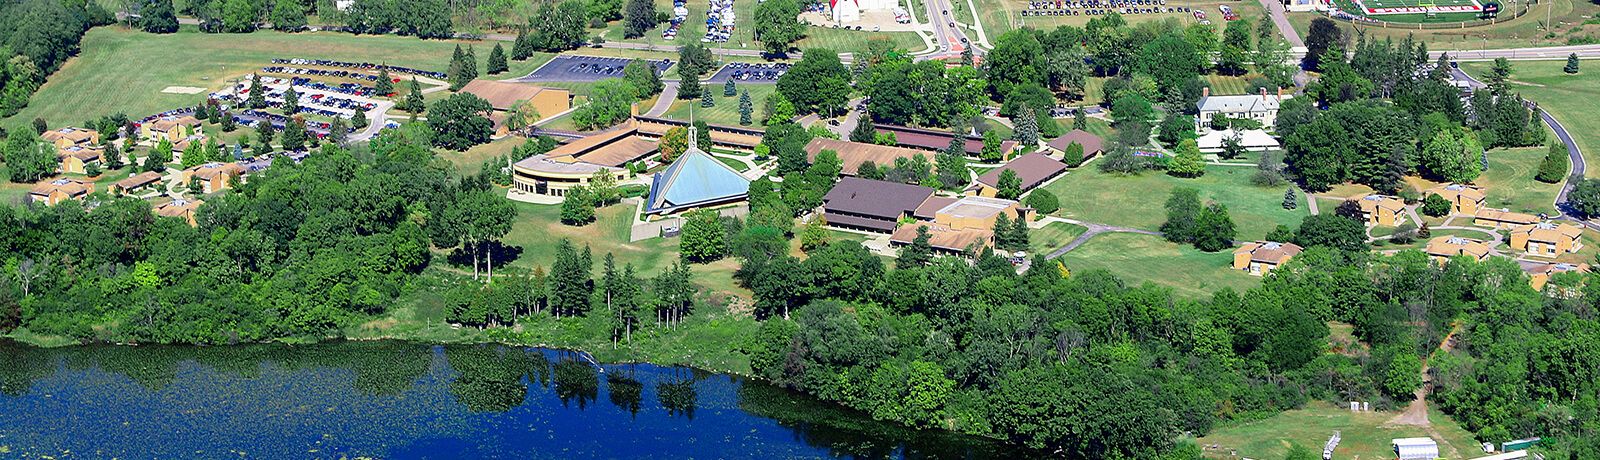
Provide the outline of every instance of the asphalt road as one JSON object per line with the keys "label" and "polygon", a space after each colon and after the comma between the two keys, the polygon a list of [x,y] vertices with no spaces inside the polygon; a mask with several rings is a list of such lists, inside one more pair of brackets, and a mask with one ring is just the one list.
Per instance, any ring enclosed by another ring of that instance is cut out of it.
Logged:
{"label": "asphalt road", "polygon": [[[1562,210],[1562,219],[1578,221],[1567,211],[1568,194],[1575,186],[1573,178],[1582,178],[1586,171],[1586,162],[1577,145],[1563,125],[1547,112],[1540,111],[1541,117],[1547,125],[1551,127],[1561,141],[1567,146],[1567,150],[1571,164],[1571,170],[1567,179],[1554,203],[1558,210]],[[1484,88],[1488,86],[1473,77],[1457,68],[1452,68],[1451,72],[1454,79],[1467,81],[1473,89]],[[1598,225],[1585,221],[1579,221],[1585,225],[1596,229],[1600,229]]]}

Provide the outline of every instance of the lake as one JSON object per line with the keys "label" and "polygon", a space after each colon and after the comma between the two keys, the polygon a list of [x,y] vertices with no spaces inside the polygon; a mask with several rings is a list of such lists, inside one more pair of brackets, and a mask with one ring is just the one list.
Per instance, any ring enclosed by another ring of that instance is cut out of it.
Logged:
{"label": "lake", "polygon": [[494,345],[435,345],[397,341],[343,341],[309,345],[260,344],[216,347],[95,345],[43,349],[0,338],[0,457],[11,458],[380,458],[384,459],[751,458],[972,459],[1037,457],[1042,455],[1010,444],[948,432],[912,430],[760,381],[678,367],[646,365],[596,365],[573,352]]}

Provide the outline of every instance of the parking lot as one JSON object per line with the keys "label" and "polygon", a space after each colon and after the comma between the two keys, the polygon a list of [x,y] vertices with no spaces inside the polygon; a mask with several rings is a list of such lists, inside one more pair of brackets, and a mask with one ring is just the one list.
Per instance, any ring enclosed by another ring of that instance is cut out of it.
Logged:
{"label": "parking lot", "polygon": [[[513,81],[530,83],[549,82],[590,82],[599,81],[607,78],[622,77],[624,66],[633,60],[630,59],[575,55],[559,55],[531,73]],[[664,73],[677,62],[668,59],[647,61],[655,65],[659,73]]]}
{"label": "parking lot", "polygon": [[767,63],[761,64],[733,63],[725,66],[704,82],[708,83],[723,84],[731,77],[738,83],[776,83],[779,77],[789,69],[790,63]]}

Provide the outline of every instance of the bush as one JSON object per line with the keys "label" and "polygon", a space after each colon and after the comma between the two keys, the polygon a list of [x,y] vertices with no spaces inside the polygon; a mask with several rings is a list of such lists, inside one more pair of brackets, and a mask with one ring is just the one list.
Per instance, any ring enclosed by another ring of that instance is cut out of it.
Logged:
{"label": "bush", "polygon": [[1546,157],[1540,165],[1536,176],[1536,180],[1547,183],[1557,183],[1563,180],[1568,172],[1568,167],[1569,160],[1566,147],[1563,143],[1557,142],[1551,144]]}
{"label": "bush", "polygon": [[1036,189],[1025,200],[1027,205],[1035,209],[1041,214],[1051,214],[1057,211],[1060,207],[1058,198],[1052,193],[1047,190],[1041,189]]}
{"label": "bush", "polygon": [[1423,201],[1420,211],[1424,214],[1431,217],[1442,217],[1448,215],[1451,210],[1451,205],[1449,201],[1443,197],[1437,194],[1429,194]]}

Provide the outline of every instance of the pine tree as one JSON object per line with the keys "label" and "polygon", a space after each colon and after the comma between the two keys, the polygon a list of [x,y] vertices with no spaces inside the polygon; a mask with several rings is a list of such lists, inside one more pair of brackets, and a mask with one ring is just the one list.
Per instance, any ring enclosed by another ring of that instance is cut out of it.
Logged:
{"label": "pine tree", "polygon": [[267,106],[264,87],[262,86],[259,74],[253,74],[246,105],[253,109],[261,109]]}
{"label": "pine tree", "polygon": [[753,113],[753,102],[747,89],[741,94],[738,108],[740,116],[740,124],[747,126],[753,123],[752,115]]}
{"label": "pine tree", "polygon": [[725,97],[731,97],[737,95],[738,93],[735,82],[732,78],[728,78],[724,84],[723,95]]}
{"label": "pine tree", "polygon": [[496,43],[488,59],[487,66],[487,72],[491,75],[496,75],[509,70],[506,56],[501,44]]}
{"label": "pine tree", "polygon": [[355,111],[351,118],[350,126],[355,129],[360,130],[364,129],[369,125],[369,121],[366,116],[366,111],[364,107],[358,107]]}
{"label": "pine tree", "polygon": [[234,119],[231,113],[221,113],[221,119],[220,123],[221,127],[224,132],[231,132],[237,129],[237,123]]}
{"label": "pine tree", "polygon": [[411,114],[413,119],[426,110],[425,98],[421,91],[420,85],[414,76],[410,83],[410,91],[405,100],[404,106],[406,111]]}
{"label": "pine tree", "polygon": [[961,65],[964,67],[975,67],[975,57],[971,47],[967,46],[961,53]]}
{"label": "pine tree", "polygon": [[863,119],[859,119],[856,126],[850,133],[849,140],[855,142],[871,144],[876,142],[878,132],[869,120]]}
{"label": "pine tree", "polygon": [[473,45],[469,45],[464,56],[464,72],[467,77],[466,81],[469,82],[476,79],[478,76],[478,67],[475,55],[475,49]]}
{"label": "pine tree", "polygon": [[1076,110],[1074,116],[1074,122],[1073,127],[1077,130],[1086,130],[1087,128],[1086,111],[1084,107],[1080,106]]}
{"label": "pine tree", "polygon": [[896,263],[896,269],[919,268],[927,265],[932,259],[932,248],[930,242],[931,236],[926,225],[918,225],[916,235],[911,244],[901,248]]}
{"label": "pine tree", "polygon": [[283,94],[284,102],[282,106],[283,112],[285,116],[294,116],[299,110],[299,96],[292,86]]}
{"label": "pine tree", "polygon": [[1018,110],[1018,114],[1014,121],[1015,126],[1013,136],[1023,147],[1027,147],[1036,146],[1039,141],[1039,134],[1038,123],[1034,111],[1027,108],[1026,104],[1021,104]]}
{"label": "pine tree", "polygon": [[1285,192],[1282,207],[1287,210],[1293,210],[1297,209],[1297,194],[1294,187],[1290,185]]}
{"label": "pine tree", "polygon": [[715,104],[711,91],[702,91],[702,94],[700,106],[703,108],[713,107]]}
{"label": "pine tree", "polygon": [[678,99],[692,100],[701,97],[702,88],[699,80],[699,76],[692,73],[681,77]]}
{"label": "pine tree", "polygon": [[337,117],[330,123],[329,133],[324,140],[336,146],[343,147],[349,134],[349,129],[345,120]]}
{"label": "pine tree", "polygon": [[1575,74],[1579,72],[1579,59],[1575,52],[1568,55],[1566,66],[1563,69],[1565,73],[1571,74]]}
{"label": "pine tree", "polygon": [[513,46],[511,53],[511,59],[517,61],[523,61],[530,57],[534,51],[528,32],[528,27],[519,28],[519,32]]}
{"label": "pine tree", "polygon": [[381,97],[386,97],[392,93],[394,93],[393,80],[389,75],[386,67],[380,69],[378,76],[378,79],[374,87],[375,91],[375,94]]}

